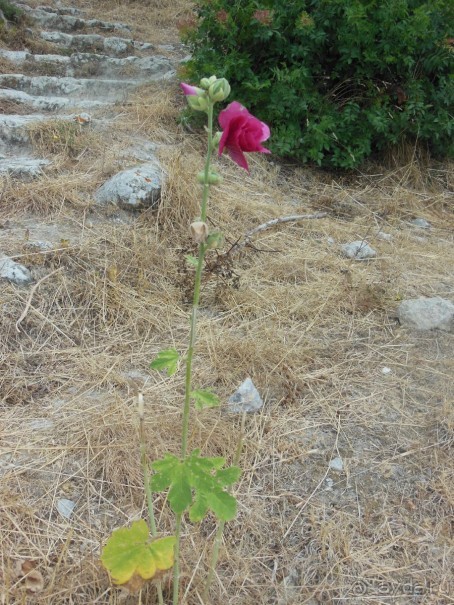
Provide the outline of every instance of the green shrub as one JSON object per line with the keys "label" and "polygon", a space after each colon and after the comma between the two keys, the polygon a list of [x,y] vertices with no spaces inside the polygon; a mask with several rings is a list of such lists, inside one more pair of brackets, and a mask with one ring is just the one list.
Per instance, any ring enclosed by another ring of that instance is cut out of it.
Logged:
{"label": "green shrub", "polygon": [[16,6],[7,0],[0,0],[0,10],[3,14],[7,21],[17,21],[22,14],[22,11]]}
{"label": "green shrub", "polygon": [[192,58],[183,69],[182,77],[193,83],[210,74],[228,79],[232,86],[232,96],[272,127],[271,149],[276,154],[331,167],[352,168],[374,153],[406,141],[423,143],[437,156],[453,155],[453,49],[448,28],[454,23],[454,4],[448,0],[195,0],[196,19],[180,25],[181,37],[190,47]]}

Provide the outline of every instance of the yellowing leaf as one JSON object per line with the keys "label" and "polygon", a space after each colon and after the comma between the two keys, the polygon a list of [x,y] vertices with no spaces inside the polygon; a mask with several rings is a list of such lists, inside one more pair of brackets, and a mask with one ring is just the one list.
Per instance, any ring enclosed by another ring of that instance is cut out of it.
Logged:
{"label": "yellowing leaf", "polygon": [[150,541],[148,527],[144,519],[133,523],[130,528],[121,528],[114,531],[102,551],[101,562],[111,576],[113,583],[120,585],[128,583],[135,574],[146,580],[153,578],[158,570],[167,570],[173,566],[175,538],[172,536]]}

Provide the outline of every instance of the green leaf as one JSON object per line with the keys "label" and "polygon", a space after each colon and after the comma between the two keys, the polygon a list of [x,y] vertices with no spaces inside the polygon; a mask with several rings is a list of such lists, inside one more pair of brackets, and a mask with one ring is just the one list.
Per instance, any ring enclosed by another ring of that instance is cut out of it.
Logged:
{"label": "green leaf", "polygon": [[176,372],[179,359],[179,353],[174,349],[168,349],[159,352],[157,356],[150,365],[150,369],[163,370],[167,370],[168,375],[171,376]]}
{"label": "green leaf", "polygon": [[188,263],[189,264],[196,267],[198,266],[198,259],[195,257],[191,255],[186,255],[185,258]]}
{"label": "green leaf", "polygon": [[194,399],[195,408],[199,410],[205,408],[218,407],[220,402],[218,396],[210,391],[208,390],[198,389],[193,391],[192,391],[190,395],[192,399]]}
{"label": "green leaf", "polygon": [[221,520],[228,521],[235,517],[237,508],[236,499],[224,489],[237,481],[241,472],[238,467],[221,468],[226,463],[223,457],[201,457],[199,450],[195,450],[183,461],[170,454],[166,454],[164,458],[151,463],[155,473],[151,479],[151,487],[155,492],[169,487],[168,500],[174,513],[181,514],[188,509],[191,521],[201,521],[209,509]]}
{"label": "green leaf", "polygon": [[127,583],[136,574],[145,580],[152,579],[158,570],[168,570],[173,566],[175,537],[171,536],[149,542],[149,530],[145,520],[133,522],[130,528],[121,528],[114,531],[107,542],[101,554],[101,561],[104,567],[109,573],[114,583],[120,585]]}

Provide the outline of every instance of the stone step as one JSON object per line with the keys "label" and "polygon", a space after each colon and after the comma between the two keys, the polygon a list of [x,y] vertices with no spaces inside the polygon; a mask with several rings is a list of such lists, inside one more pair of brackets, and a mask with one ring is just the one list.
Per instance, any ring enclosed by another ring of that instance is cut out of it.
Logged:
{"label": "stone step", "polygon": [[0,88],[7,88],[22,91],[34,96],[54,96],[82,100],[93,100],[109,102],[124,100],[128,93],[144,82],[140,80],[92,79],[65,77],[41,76],[25,76],[21,74],[2,74],[0,78]]}
{"label": "stone step", "polygon": [[148,51],[155,50],[155,46],[149,43],[141,42],[126,38],[116,37],[107,37],[97,34],[70,34],[62,32],[48,31],[40,31],[40,37],[44,40],[75,51],[84,52],[95,52],[113,56],[123,56],[126,54],[134,54],[135,51]]}
{"label": "stone step", "polygon": [[44,5],[36,7],[35,8],[52,13],[57,13],[62,15],[83,16],[83,11],[74,7],[53,7]]}
{"label": "stone step", "polygon": [[13,178],[25,180],[36,178],[42,174],[42,169],[51,163],[49,160],[43,159],[38,159],[22,155],[15,155],[14,157],[10,157],[0,154],[0,175],[7,175]]}
{"label": "stone step", "polygon": [[20,90],[8,89],[0,89],[0,100],[4,99],[13,102],[17,105],[26,107],[29,111],[46,112],[54,112],[62,110],[92,110],[100,107],[104,107],[108,104],[101,101],[80,99],[82,100],[75,100],[67,97],[49,96],[34,96]]}
{"label": "stone step", "polygon": [[34,23],[44,28],[56,30],[64,32],[71,32],[79,30],[95,29],[99,29],[103,31],[118,31],[124,33],[130,33],[131,29],[127,24],[117,22],[113,23],[97,19],[86,19],[76,14],[63,14],[57,10],[51,7],[39,8],[32,8],[24,4],[18,5]]}
{"label": "stone step", "polygon": [[66,77],[106,77],[110,79],[115,77],[140,78],[150,80],[167,79],[173,76],[175,72],[169,59],[159,56],[114,58],[105,55],[89,53],[75,53],[70,56],[48,54],[44,55],[31,54],[26,51],[12,51],[0,49],[0,57],[5,58],[19,68],[34,72],[38,68],[42,70],[48,70],[51,74]]}
{"label": "stone step", "polygon": [[11,150],[13,146],[21,146],[30,144],[30,136],[29,132],[31,126],[40,122],[45,122],[58,120],[63,121],[74,121],[80,124],[81,128],[90,126],[92,128],[103,128],[107,125],[111,124],[111,120],[92,120],[90,114],[76,114],[52,116],[45,114],[13,115],[0,115],[0,139],[3,149]]}

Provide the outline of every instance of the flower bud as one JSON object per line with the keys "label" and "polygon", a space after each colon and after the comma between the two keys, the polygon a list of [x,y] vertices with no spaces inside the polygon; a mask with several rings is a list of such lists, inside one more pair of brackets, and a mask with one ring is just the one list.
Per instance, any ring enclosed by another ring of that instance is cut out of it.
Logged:
{"label": "flower bud", "polygon": [[214,76],[212,76],[208,79],[209,85],[213,84],[217,79],[217,77],[213,75]]}
{"label": "flower bud", "polygon": [[228,82],[225,78],[222,78],[217,80],[211,84],[208,90],[208,94],[212,101],[216,102],[225,100],[229,95],[231,90],[230,86]]}
{"label": "flower bud", "polygon": [[213,149],[214,148],[216,148],[219,144],[222,137],[223,132],[216,132],[213,137],[212,140]]}
{"label": "flower bud", "polygon": [[210,185],[217,185],[221,183],[223,179],[220,175],[215,172],[210,172],[209,171],[207,180],[206,182],[205,180],[205,171],[200,171],[197,176],[197,179],[199,183],[204,184],[207,182]]}
{"label": "flower bud", "polygon": [[224,236],[220,231],[216,231],[209,234],[206,240],[207,248],[208,250],[220,248],[224,243]]}
{"label": "flower bud", "polygon": [[200,86],[205,89],[208,89],[210,85],[210,82],[208,78],[202,78],[200,82]]}
{"label": "flower bud", "polygon": [[202,96],[196,96],[190,95],[192,96],[187,96],[187,100],[189,105],[193,110],[198,111],[207,111],[208,103],[206,97]]}
{"label": "flower bud", "polygon": [[190,226],[191,234],[194,242],[199,244],[203,243],[207,240],[208,234],[208,227],[206,223],[202,221],[194,221]]}

